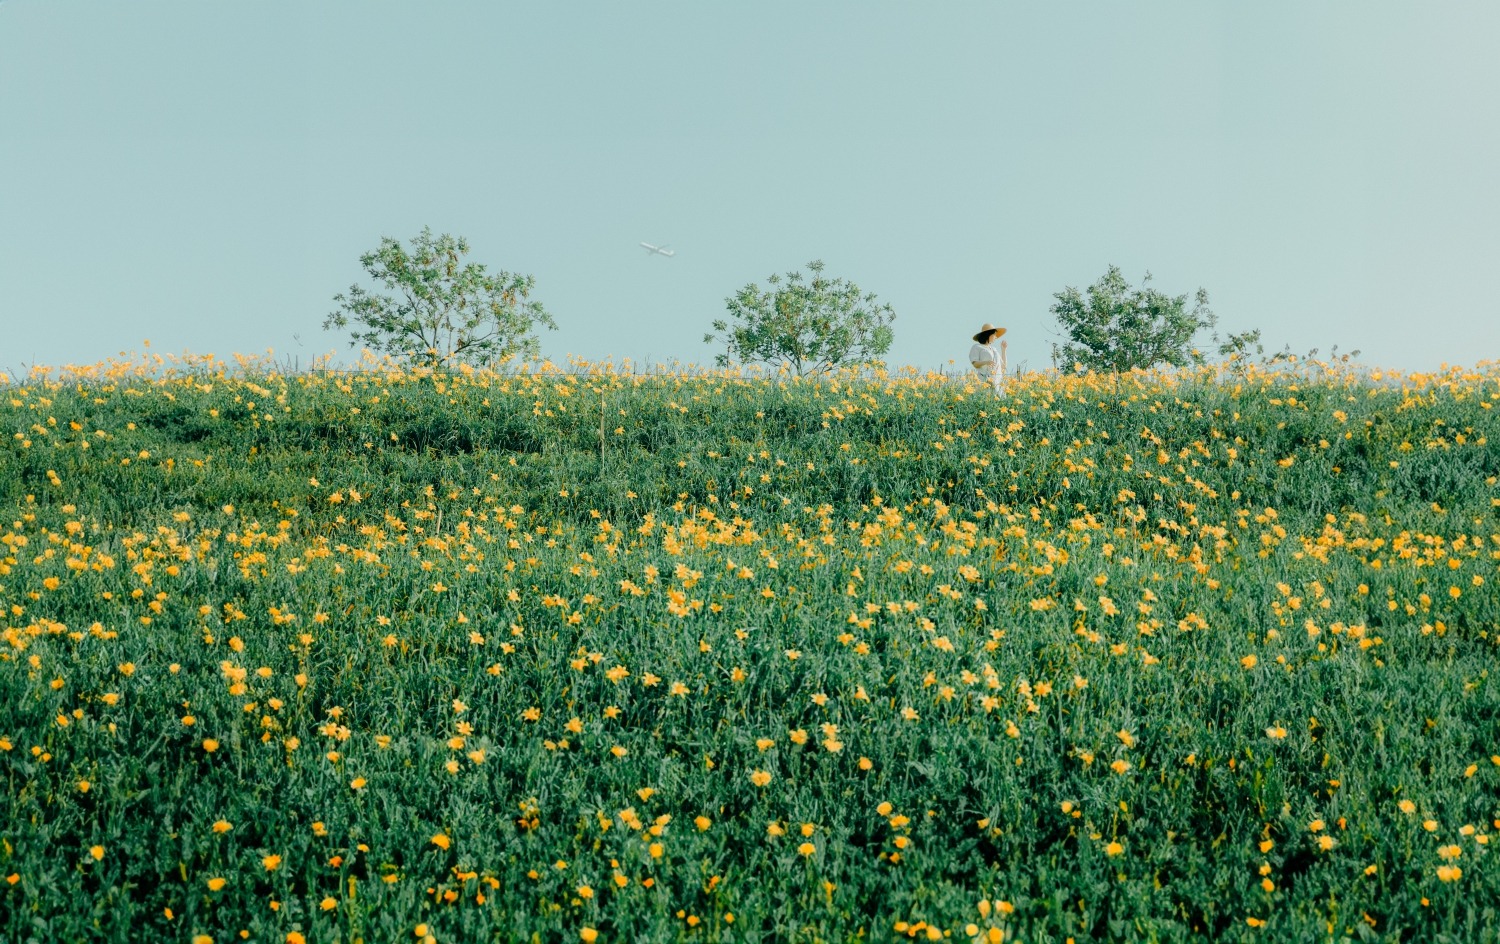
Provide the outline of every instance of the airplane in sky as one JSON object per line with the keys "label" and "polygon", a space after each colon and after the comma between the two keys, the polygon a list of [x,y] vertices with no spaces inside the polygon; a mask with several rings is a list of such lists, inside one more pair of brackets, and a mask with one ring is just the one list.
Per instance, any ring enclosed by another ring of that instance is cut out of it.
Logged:
{"label": "airplane in sky", "polygon": [[669,250],[666,245],[660,246],[655,246],[641,241],[640,246],[646,249],[649,254],[659,254],[668,257],[675,255],[675,251]]}

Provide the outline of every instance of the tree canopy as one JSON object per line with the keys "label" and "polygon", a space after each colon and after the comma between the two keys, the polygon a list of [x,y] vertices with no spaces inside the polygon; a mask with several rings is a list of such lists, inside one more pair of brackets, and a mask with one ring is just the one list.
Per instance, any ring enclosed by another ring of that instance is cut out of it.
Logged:
{"label": "tree canopy", "polygon": [[705,335],[704,342],[722,341],[728,350],[716,357],[719,366],[726,366],[732,361],[788,364],[800,375],[876,361],[889,350],[894,336],[890,325],[897,315],[890,304],[878,304],[875,293],[863,293],[855,283],[823,277],[824,264],[817,260],[806,264],[813,276],[808,280],[799,272],[770,276],[765,291],[752,282],[725,300],[730,318],[713,321],[714,332]]}
{"label": "tree canopy", "polygon": [[327,316],[323,329],[346,328],[353,321],[351,347],[361,343],[375,351],[434,366],[454,360],[486,367],[516,357],[536,357],[540,345],[534,330],[540,324],[556,331],[556,324],[540,303],[529,298],[535,286],[534,278],[500,270],[490,273],[483,264],[460,262],[470,249],[466,239],[445,234],[435,238],[427,227],[406,248],[397,239],[383,238],[378,248],[359,257],[366,273],[395,294],[370,293],[357,284],[333,298],[341,306]]}

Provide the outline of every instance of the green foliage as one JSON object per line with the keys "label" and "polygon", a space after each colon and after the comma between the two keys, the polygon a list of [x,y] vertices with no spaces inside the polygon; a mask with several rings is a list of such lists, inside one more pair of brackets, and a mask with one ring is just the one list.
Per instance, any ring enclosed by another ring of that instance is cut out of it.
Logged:
{"label": "green foliage", "polygon": [[540,352],[534,329],[539,324],[555,330],[557,325],[539,302],[529,299],[536,282],[532,277],[500,271],[489,273],[483,264],[460,262],[470,249],[466,239],[445,234],[435,238],[426,226],[407,249],[397,240],[383,237],[379,248],[359,258],[368,275],[396,294],[370,293],[357,284],[333,299],[341,305],[325,319],[324,329],[345,328],[353,321],[351,348],[361,343],[376,353],[386,353],[430,367],[458,362],[480,366],[499,365],[513,358],[533,358]]}
{"label": "green foliage", "polygon": [[[1151,274],[1147,273],[1139,289],[1132,288],[1116,266],[1109,266],[1107,273],[1087,289],[1087,298],[1072,286],[1053,296],[1056,300],[1050,309],[1068,340],[1053,346],[1054,360],[1065,371],[1080,368],[1104,372],[1149,369],[1158,365],[1181,366],[1203,363],[1203,357],[1192,345],[1198,331],[1213,327],[1216,322],[1205,289],[1198,289],[1193,309],[1187,309],[1188,295],[1169,296],[1150,287]],[[1220,349],[1221,355],[1242,352],[1259,340],[1259,331],[1231,336]]]}
{"label": "green foliage", "polygon": [[[1021,378],[999,404],[982,387],[908,376],[777,378],[417,371],[145,377],[126,370],[9,388],[0,399],[0,609],[0,937],[13,941],[284,940],[445,941],[647,941],[905,941],[931,927],[959,942],[998,926],[1010,941],[1343,939],[1493,941],[1497,937],[1500,716],[1496,410],[1500,371],[1394,379],[1354,372]],[[600,410],[610,426],[605,464],[597,453]]]}
{"label": "green foliage", "polygon": [[790,364],[798,376],[875,362],[889,350],[894,335],[890,326],[896,315],[890,304],[878,304],[875,293],[864,294],[855,283],[822,277],[824,263],[815,260],[807,265],[813,276],[806,281],[800,272],[788,273],[784,281],[774,273],[767,280],[771,287],[764,291],[752,282],[725,300],[731,318],[713,321],[714,333],[705,334],[704,343],[724,342],[728,350],[716,358],[722,368],[735,360],[743,363]]}

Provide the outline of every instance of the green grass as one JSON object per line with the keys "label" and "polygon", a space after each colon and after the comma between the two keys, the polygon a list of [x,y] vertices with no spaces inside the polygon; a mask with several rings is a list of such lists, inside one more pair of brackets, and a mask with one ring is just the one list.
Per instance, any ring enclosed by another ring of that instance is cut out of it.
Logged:
{"label": "green grass", "polygon": [[1030,379],[1000,402],[978,387],[914,376],[798,382],[779,377],[250,372],[233,376],[203,362],[171,373],[115,368],[14,384],[2,398],[0,741],[0,932],[7,940],[418,941],[884,941],[1000,934],[1007,940],[1497,940],[1500,692],[1492,673],[1500,631],[1496,370],[1396,378],[1328,372]]}

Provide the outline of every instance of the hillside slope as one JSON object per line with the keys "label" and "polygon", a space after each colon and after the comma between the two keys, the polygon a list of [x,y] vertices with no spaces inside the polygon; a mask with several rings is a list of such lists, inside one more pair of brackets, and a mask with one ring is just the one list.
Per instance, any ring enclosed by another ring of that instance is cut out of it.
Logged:
{"label": "hillside slope", "polygon": [[4,563],[0,567],[0,776],[5,779],[0,930],[10,940],[272,941],[1017,939],[1028,941],[1258,939],[1496,940],[1500,871],[1490,853],[1500,822],[1500,687],[1491,674],[1500,628],[1499,370],[1401,378],[1338,372],[1032,377],[996,401],[984,389],[934,377],[630,376],[590,367],[503,375],[366,369],[288,375],[198,362],[170,372],[126,364],[14,385],[0,401]]}

